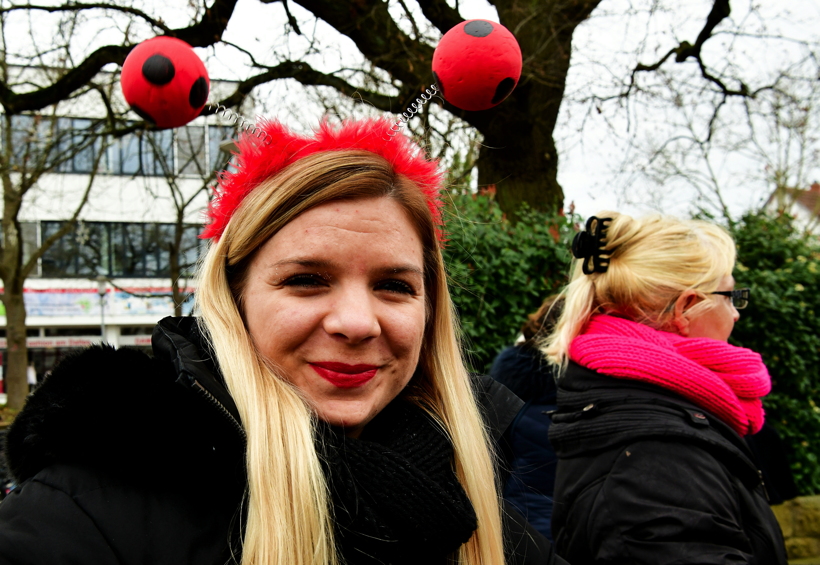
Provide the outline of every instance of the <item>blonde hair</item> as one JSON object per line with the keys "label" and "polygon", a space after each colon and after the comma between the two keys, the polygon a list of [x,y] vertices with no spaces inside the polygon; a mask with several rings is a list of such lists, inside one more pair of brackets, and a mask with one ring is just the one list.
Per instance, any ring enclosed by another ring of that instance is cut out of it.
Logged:
{"label": "blonde hair", "polygon": [[314,442],[315,416],[299,392],[258,355],[241,316],[241,294],[247,269],[255,251],[286,224],[306,210],[333,200],[390,196],[402,205],[418,231],[424,249],[424,276],[428,315],[417,374],[402,394],[434,415],[454,445],[455,471],[473,505],[478,518],[478,530],[458,551],[458,562],[468,565],[494,565],[504,563],[500,513],[492,454],[461,355],[459,337],[433,220],[424,195],[414,183],[394,172],[387,160],[360,149],[319,153],[302,158],[253,190],[236,210],[220,239],[212,244],[201,267],[196,300],[205,332],[211,341],[228,388],[237,405],[247,437],[248,512],[242,551],[242,565],[336,565],[340,560],[335,548],[330,497]]}
{"label": "blonde hair", "polygon": [[542,352],[554,363],[565,369],[568,362],[568,351],[572,340],[580,334],[592,315],[598,313],[614,314],[659,329],[667,329],[674,315],[675,302],[684,291],[692,289],[703,299],[689,311],[693,314],[712,307],[716,304],[708,293],[717,289],[722,278],[732,273],[736,257],[736,248],[731,236],[719,226],[701,220],[683,220],[661,215],[652,215],[639,219],[613,212],[604,211],[596,215],[600,218],[613,218],[607,232],[605,250],[611,252],[610,265],[605,273],[583,274],[581,259],[574,262],[571,280],[562,293],[565,299],[563,312],[553,332],[542,342]]}

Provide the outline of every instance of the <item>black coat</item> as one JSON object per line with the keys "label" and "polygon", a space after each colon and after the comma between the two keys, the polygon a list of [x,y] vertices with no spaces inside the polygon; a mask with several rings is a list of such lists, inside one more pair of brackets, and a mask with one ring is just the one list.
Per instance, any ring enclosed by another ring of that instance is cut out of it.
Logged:
{"label": "black coat", "polygon": [[505,434],[503,447],[510,475],[504,480],[503,493],[504,499],[521,512],[530,524],[547,537],[551,538],[551,520],[557,456],[549,441],[548,436],[551,420],[549,414],[556,409],[556,386],[552,368],[537,348],[518,345],[503,349],[494,361],[489,375],[508,388],[526,403]]}
{"label": "black coat", "polygon": [[571,363],[566,374],[559,382],[558,411],[554,416],[549,439],[559,455],[552,526],[557,552],[573,563],[649,565],[699,565],[737,563],[767,565],[786,565],[787,559],[779,526],[768,504],[764,487],[746,444],[732,429],[706,411],[659,387],[602,375]]}
{"label": "black coat", "polygon": [[[67,564],[199,564],[226,564],[240,550],[239,513],[245,489],[244,436],[234,404],[201,341],[193,318],[162,320],[153,334],[154,358],[135,350],[96,346],[65,360],[30,398],[7,435],[7,458],[19,485],[0,505],[0,565]],[[506,522],[512,564],[554,563],[549,544],[512,513]],[[479,389],[490,426],[503,432],[522,403],[510,393],[487,379]]]}

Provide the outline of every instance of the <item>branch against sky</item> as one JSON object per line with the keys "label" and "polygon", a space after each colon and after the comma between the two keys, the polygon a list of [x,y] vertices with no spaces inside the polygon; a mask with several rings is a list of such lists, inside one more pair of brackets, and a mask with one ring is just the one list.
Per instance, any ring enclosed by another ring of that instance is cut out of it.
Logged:
{"label": "branch against sky", "polygon": [[[820,94],[817,90],[820,7],[809,2],[756,4],[748,1],[731,0],[731,14],[715,16],[722,2],[685,3],[674,0],[642,5],[614,0],[603,5],[576,34],[575,55],[562,111],[559,139],[571,200],[583,202],[581,212],[594,213],[600,209],[656,210],[684,215],[705,207],[713,214],[737,216],[765,201],[777,185],[775,171],[784,172],[792,185],[805,187],[820,176],[819,161],[807,157],[817,155],[820,132]],[[602,43],[600,39],[626,12],[629,20],[620,43]],[[793,125],[802,123],[803,133],[797,137]],[[704,76],[705,69],[719,83]]]}

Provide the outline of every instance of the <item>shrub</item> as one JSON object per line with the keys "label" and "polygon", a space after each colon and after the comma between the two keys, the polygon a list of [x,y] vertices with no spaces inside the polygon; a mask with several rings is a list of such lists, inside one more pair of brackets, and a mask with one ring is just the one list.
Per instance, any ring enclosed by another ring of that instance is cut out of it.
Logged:
{"label": "shrub", "polygon": [[454,195],[444,208],[448,240],[444,253],[449,272],[451,293],[461,321],[468,354],[468,362],[475,371],[487,372],[498,351],[514,342],[528,314],[536,310],[547,296],[559,290],[566,282],[571,255],[570,244],[576,229],[571,218],[560,215],[535,211],[525,206],[520,210],[515,225],[507,220],[491,194],[477,195]]}
{"label": "shrub", "polygon": [[820,493],[820,471],[817,448],[820,443],[820,322],[816,315],[820,309],[820,244],[815,237],[801,232],[795,227],[793,218],[784,214],[773,216],[761,212],[745,215],[731,230],[738,246],[738,262],[735,274],[738,287],[750,287],[752,291],[750,306],[743,311],[731,338],[731,342],[760,352],[773,377],[773,391],[764,401],[768,421],[776,427],[786,443],[794,476],[799,490],[804,495]]}

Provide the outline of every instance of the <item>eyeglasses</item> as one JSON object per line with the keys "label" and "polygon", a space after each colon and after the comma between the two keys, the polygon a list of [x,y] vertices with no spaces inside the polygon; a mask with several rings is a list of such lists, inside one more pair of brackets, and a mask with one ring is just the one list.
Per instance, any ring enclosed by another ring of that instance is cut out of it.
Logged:
{"label": "eyeglasses", "polygon": [[730,297],[733,305],[738,310],[746,308],[748,306],[750,298],[750,288],[743,288],[741,289],[736,289],[729,291],[719,291],[711,292],[710,294],[722,295]]}

